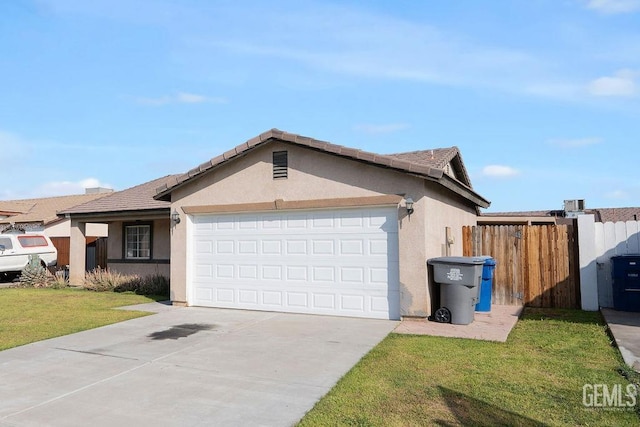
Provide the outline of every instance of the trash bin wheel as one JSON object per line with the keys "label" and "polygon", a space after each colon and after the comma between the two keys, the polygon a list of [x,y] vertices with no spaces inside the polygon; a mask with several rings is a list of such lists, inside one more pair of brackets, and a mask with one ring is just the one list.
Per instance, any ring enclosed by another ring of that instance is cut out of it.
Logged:
{"label": "trash bin wheel", "polygon": [[435,321],[441,323],[450,323],[451,321],[451,314],[448,308],[443,307],[436,310],[434,317]]}

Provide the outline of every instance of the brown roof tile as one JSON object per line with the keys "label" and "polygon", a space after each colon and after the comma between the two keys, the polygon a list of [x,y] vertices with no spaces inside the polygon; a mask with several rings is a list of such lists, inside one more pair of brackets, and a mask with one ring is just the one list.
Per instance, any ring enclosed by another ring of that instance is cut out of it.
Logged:
{"label": "brown roof tile", "polygon": [[[596,222],[610,222],[633,221],[640,221],[640,207],[623,207],[621,208],[601,208],[585,209],[585,214],[593,214]],[[561,217],[565,217],[565,212],[561,209],[557,210],[520,211],[510,212],[502,212],[482,213],[482,216],[489,217]]]}
{"label": "brown roof tile", "polygon": [[601,222],[608,222],[631,221],[640,221],[640,207],[623,207],[621,208],[600,208],[594,209],[597,213],[596,217],[599,215]]}
{"label": "brown roof tile", "polygon": [[0,210],[5,211],[20,212],[17,214],[0,220],[1,224],[16,223],[41,223],[45,225],[58,221],[60,219],[56,213],[84,203],[97,200],[108,196],[114,193],[93,193],[91,194],[85,194],[32,199],[27,199],[8,201],[0,201]]}
{"label": "brown roof tile", "polygon": [[169,175],[149,182],[120,191],[109,194],[99,199],[65,210],[59,213],[66,214],[75,214],[100,213],[150,210],[165,209],[170,209],[170,202],[153,199],[158,188],[168,188],[176,183],[176,179],[178,175]]}
{"label": "brown roof tile", "polygon": [[418,164],[435,169],[443,170],[450,161],[457,175],[460,178],[462,183],[471,188],[471,182],[465,167],[462,162],[459,149],[456,146],[448,148],[442,148],[423,150],[401,153],[389,154],[388,156],[407,161],[414,164]]}
{"label": "brown roof tile", "polygon": [[167,200],[172,189],[230,160],[259,145],[272,140],[277,140],[311,148],[340,156],[406,172],[438,179],[443,176],[443,168],[451,161],[456,169],[457,176],[462,177],[461,183],[470,189],[471,184],[457,147],[435,149],[385,155],[368,152],[326,142],[296,134],[287,133],[277,129],[271,129],[210,160],[199,167],[190,170],[165,186],[159,186],[155,198]]}

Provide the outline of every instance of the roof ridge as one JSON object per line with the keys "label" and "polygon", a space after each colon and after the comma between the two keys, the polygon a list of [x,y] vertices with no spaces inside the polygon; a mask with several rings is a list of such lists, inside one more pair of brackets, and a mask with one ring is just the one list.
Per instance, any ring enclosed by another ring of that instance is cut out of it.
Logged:
{"label": "roof ridge", "polygon": [[450,147],[445,147],[431,148],[420,150],[416,150],[404,152],[402,152],[390,153],[386,155],[393,155],[410,154],[421,153],[430,151],[435,150],[450,150],[455,148],[455,149],[459,148],[456,146],[452,146]]}
{"label": "roof ridge", "polygon": [[[158,200],[169,201],[171,192],[178,187],[244,154],[256,147],[274,140],[295,145],[379,167],[387,168],[430,179],[440,180],[445,174],[445,165],[461,154],[457,146],[429,149],[440,153],[437,159],[412,159],[406,158],[407,153],[389,154],[382,154],[337,144],[272,128],[238,145],[179,175],[157,187],[154,199]],[[460,158],[459,166],[464,179],[456,179],[462,187],[473,192],[468,175]],[[425,152],[427,150],[413,151],[413,153]]]}

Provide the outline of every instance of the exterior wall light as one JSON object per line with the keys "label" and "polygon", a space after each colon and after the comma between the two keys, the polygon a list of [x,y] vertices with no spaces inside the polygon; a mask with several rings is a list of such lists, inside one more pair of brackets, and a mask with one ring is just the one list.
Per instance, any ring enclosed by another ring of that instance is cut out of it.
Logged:
{"label": "exterior wall light", "polygon": [[171,215],[170,219],[173,226],[174,226],[180,223],[181,221],[180,215],[179,214],[175,208]]}
{"label": "exterior wall light", "polygon": [[413,199],[410,196],[405,198],[405,203],[408,215],[411,215],[414,211],[413,205],[414,203]]}

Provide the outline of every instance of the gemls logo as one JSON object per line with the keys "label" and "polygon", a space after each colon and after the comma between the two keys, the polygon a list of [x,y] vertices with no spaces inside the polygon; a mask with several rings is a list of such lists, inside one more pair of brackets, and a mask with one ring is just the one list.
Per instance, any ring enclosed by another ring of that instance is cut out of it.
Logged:
{"label": "gemls logo", "polygon": [[630,384],[625,387],[621,384],[615,384],[611,386],[604,384],[585,384],[583,387],[583,397],[582,402],[585,407],[594,408],[631,409],[637,404],[638,389],[635,384]]}

